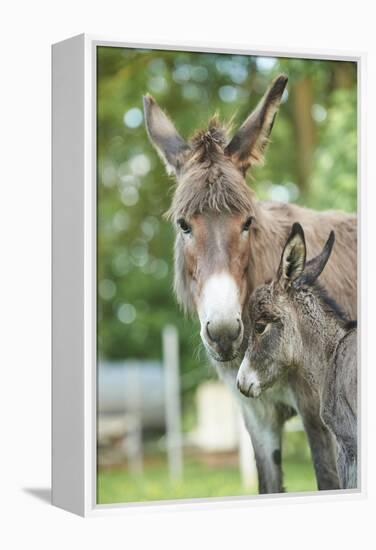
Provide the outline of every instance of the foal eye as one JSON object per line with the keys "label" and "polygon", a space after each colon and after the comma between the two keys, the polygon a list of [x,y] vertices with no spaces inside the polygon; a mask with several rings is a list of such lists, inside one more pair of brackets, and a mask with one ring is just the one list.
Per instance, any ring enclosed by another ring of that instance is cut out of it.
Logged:
{"label": "foal eye", "polygon": [[248,231],[253,221],[253,216],[250,216],[243,225],[242,227],[242,231]]}
{"label": "foal eye", "polygon": [[182,218],[177,220],[177,223],[183,232],[183,233],[188,234],[192,233],[192,229],[190,225]]}
{"label": "foal eye", "polygon": [[267,324],[263,323],[256,323],[255,326],[255,332],[258,334],[263,334],[267,326]]}

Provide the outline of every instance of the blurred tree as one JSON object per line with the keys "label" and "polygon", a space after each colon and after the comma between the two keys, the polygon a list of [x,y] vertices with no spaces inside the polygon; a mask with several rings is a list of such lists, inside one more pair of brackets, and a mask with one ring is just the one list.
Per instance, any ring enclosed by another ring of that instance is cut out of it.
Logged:
{"label": "blurred tree", "polygon": [[266,165],[255,170],[252,184],[260,198],[297,201],[313,208],[338,208],[352,211],[356,209],[356,64],[342,62],[216,54],[100,47],[98,51],[97,77],[98,223],[98,354],[109,358],[155,358],[161,356],[161,329],[165,323],[174,323],[179,328],[182,354],[182,369],[189,388],[193,389],[200,379],[210,375],[210,369],[203,369],[204,356],[199,360],[196,351],[200,345],[197,326],[178,311],[172,292],[172,258],[174,231],[162,216],[169,206],[174,183],[166,175],[163,167],[147,138],[143,122],[142,95],[149,91],[171,116],[182,135],[187,137],[196,129],[205,125],[209,117],[217,111],[224,120],[233,119],[239,125],[257,103],[272,79],[281,71],[289,75],[289,84],[274,128]]}

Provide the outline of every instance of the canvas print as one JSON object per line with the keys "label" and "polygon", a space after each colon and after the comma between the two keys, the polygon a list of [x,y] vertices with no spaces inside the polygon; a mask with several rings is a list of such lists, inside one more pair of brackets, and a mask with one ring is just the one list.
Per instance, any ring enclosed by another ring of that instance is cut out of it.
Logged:
{"label": "canvas print", "polygon": [[345,61],[97,46],[97,503],[104,504],[322,491],[342,491],[358,488],[357,303],[357,63]]}

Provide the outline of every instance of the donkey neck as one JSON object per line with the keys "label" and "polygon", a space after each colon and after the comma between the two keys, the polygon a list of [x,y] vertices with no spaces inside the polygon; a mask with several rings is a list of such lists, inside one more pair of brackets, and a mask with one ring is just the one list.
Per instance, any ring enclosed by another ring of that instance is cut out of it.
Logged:
{"label": "donkey neck", "polygon": [[287,205],[281,203],[260,201],[255,203],[254,207],[255,211],[255,221],[250,242],[250,258],[249,281],[248,283],[250,295],[256,287],[270,280],[275,276],[286,235],[291,224],[290,213]]}

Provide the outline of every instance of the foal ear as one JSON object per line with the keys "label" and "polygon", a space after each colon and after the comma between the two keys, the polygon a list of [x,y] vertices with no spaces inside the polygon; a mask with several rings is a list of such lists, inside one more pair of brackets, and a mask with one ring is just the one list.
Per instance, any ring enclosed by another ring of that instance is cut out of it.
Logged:
{"label": "foal ear", "polygon": [[173,123],[161,109],[154,98],[148,94],[143,97],[145,123],[149,138],[164,163],[169,174],[176,174],[181,166],[183,161],[183,153],[190,148],[177,131]]}
{"label": "foal ear", "polygon": [[287,289],[303,272],[305,266],[306,256],[306,247],[304,233],[303,229],[299,223],[294,223],[282,253],[281,259],[277,274],[277,280],[283,288]]}
{"label": "foal ear", "polygon": [[335,240],[335,235],[334,231],[331,231],[328,239],[319,255],[307,262],[306,266],[302,275],[301,280],[303,284],[312,285],[317,279],[322,272],[331,254]]}
{"label": "foal ear", "polygon": [[264,160],[264,154],[283,93],[288,80],[287,76],[282,74],[275,79],[255,109],[249,116],[232,139],[226,148],[226,153],[244,174],[250,165],[251,166],[262,164]]}

